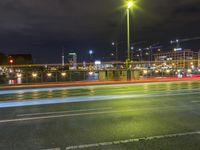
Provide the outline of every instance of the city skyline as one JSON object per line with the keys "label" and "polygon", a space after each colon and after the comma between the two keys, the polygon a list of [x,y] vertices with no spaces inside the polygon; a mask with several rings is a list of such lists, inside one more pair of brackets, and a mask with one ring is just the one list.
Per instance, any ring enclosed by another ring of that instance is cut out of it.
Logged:
{"label": "city skyline", "polygon": [[[121,0],[117,1],[112,0],[106,1],[90,1],[92,0],[82,1],[44,1],[42,2],[30,0],[26,1],[21,0],[15,1],[0,1],[1,13],[0,18],[2,21],[0,28],[0,51],[8,54],[19,53],[31,53],[37,63],[60,63],[62,53],[62,49],[66,49],[66,53],[71,52],[76,52],[79,56],[83,56],[80,60],[88,59],[88,50],[93,49],[97,56],[102,56],[112,51],[111,41],[126,41],[126,24],[125,9],[122,7],[125,2]],[[166,43],[177,38],[185,38],[198,36],[200,35],[200,31],[199,27],[200,23],[199,17],[200,9],[198,0],[180,0],[175,3],[170,0],[166,0],[162,3],[157,0],[149,1],[141,0],[137,2],[138,8],[131,13],[131,40],[135,42],[144,41],[151,43],[164,41]],[[194,47],[199,48],[197,43]]]}

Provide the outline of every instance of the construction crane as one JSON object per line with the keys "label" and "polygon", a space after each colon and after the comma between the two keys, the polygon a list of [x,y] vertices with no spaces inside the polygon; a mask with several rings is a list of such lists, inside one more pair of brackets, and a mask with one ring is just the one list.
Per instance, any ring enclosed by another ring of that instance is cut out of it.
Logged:
{"label": "construction crane", "polygon": [[176,44],[176,49],[178,50],[182,50],[180,46],[180,43],[192,41],[196,40],[200,40],[200,37],[192,37],[192,38],[178,39],[177,38],[174,42],[173,40],[169,42],[172,44]]}
{"label": "construction crane", "polygon": [[[153,60],[154,51],[155,49],[159,49],[163,47],[164,46],[160,45],[160,43],[156,43],[152,44],[149,46],[145,48],[139,48],[138,50],[134,50],[138,53],[140,53],[136,56],[140,58],[140,62],[141,60],[142,62],[143,58],[144,55],[148,56],[148,60],[151,61]],[[145,54],[144,53],[145,51]]]}

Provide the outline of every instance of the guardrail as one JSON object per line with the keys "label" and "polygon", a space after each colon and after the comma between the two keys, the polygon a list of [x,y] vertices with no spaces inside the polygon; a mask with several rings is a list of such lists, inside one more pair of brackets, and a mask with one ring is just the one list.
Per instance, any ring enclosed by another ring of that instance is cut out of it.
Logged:
{"label": "guardrail", "polygon": [[[81,63],[77,64],[77,68],[75,70],[74,68],[70,70],[70,63],[63,66],[59,64],[45,64],[23,65],[10,65],[0,66],[0,84],[13,84],[30,83],[53,82],[79,81],[92,80],[127,80],[127,73],[126,64],[123,62],[102,62],[100,66],[93,63],[89,63],[84,66]],[[199,61],[197,60],[188,60],[183,62],[182,60],[174,60],[172,61],[157,61],[131,62],[129,69],[130,71],[130,79],[136,79],[154,77],[163,77],[168,76],[177,77],[188,76],[192,76],[192,74],[200,74]]]}

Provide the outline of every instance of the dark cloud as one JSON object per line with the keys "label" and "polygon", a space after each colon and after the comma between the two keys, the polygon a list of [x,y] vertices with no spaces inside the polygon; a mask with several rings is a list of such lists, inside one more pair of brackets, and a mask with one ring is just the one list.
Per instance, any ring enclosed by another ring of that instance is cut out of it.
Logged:
{"label": "dark cloud", "polygon": [[[35,58],[40,62],[58,62],[60,54],[59,52],[63,47],[69,51],[77,51],[81,55],[87,52],[90,48],[95,49],[96,53],[100,55],[109,50],[109,42],[113,39],[123,41],[126,39],[125,32],[126,22],[125,11],[122,6],[125,0],[45,0],[0,0],[0,45],[1,51],[8,53],[33,53]],[[200,0],[138,0],[138,9],[134,11],[134,15],[132,15],[132,36],[135,41],[147,40],[152,42],[162,40],[169,40],[177,37],[200,36]]]}

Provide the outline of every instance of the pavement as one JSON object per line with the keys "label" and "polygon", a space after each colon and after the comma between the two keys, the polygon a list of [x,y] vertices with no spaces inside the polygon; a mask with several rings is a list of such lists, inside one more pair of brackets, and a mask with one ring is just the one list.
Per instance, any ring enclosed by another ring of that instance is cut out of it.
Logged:
{"label": "pavement", "polygon": [[187,81],[171,82],[166,82],[142,83],[133,84],[128,82],[117,84],[85,85],[49,87],[43,88],[39,87],[31,88],[17,88],[10,90],[1,90],[0,93],[0,149],[5,150],[75,150],[83,149],[84,150],[108,150],[117,150],[139,149],[146,149],[151,150],[156,149],[155,144],[159,150],[159,144],[167,149],[171,149],[172,145],[176,150],[191,149],[200,149],[200,120],[199,116],[200,112],[200,81]]}

